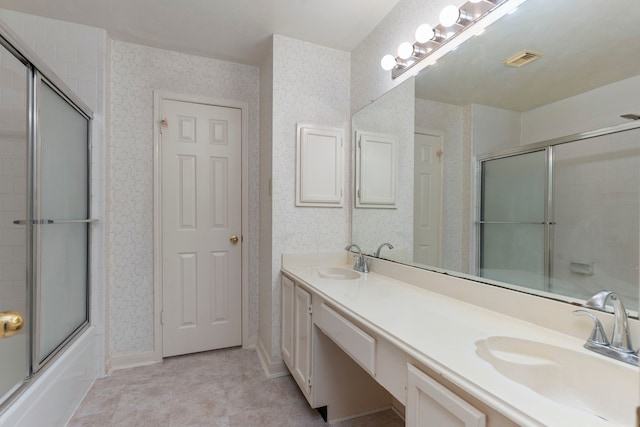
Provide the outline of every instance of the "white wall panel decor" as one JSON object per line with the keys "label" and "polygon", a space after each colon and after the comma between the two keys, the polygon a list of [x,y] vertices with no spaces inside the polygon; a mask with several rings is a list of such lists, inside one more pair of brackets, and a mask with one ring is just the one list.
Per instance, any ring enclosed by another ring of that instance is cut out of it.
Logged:
{"label": "white wall panel decor", "polygon": [[321,126],[297,124],[296,165],[296,206],[339,207],[343,206],[344,138],[344,129],[320,127]]}

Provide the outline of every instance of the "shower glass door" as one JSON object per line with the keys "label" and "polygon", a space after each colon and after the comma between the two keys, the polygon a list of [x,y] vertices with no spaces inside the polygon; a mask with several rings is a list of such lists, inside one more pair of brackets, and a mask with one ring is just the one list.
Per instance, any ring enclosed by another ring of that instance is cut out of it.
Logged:
{"label": "shower glass door", "polygon": [[36,324],[37,339],[35,343],[34,362],[36,370],[60,347],[88,322],[88,244],[89,226],[88,149],[89,119],[77,110],[56,90],[40,77],[38,81],[37,101],[38,109],[36,171],[37,193],[35,235],[37,251],[35,256],[36,276],[35,284]]}
{"label": "shower glass door", "polygon": [[[27,168],[28,130],[27,119],[28,79],[29,71],[27,67],[5,48],[0,46],[0,130],[0,327],[0,402],[17,389],[30,374],[30,341],[28,277],[27,258],[29,235],[29,229],[24,223],[24,219],[28,217],[27,206]],[[16,330],[20,325],[20,318],[23,318],[22,328]],[[23,224],[13,224],[22,220]]]}
{"label": "shower glass door", "polygon": [[540,290],[547,290],[548,282],[547,274],[548,264],[546,247],[548,239],[547,200],[547,150],[533,152],[486,160],[481,163],[481,191],[480,204],[479,275],[486,278]]}

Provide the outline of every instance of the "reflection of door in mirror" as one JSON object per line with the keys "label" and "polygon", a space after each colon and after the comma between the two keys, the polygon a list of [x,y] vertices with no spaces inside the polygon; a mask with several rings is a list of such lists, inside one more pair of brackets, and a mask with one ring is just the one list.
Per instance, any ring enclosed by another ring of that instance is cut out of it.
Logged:
{"label": "reflection of door in mirror", "polygon": [[415,132],[414,142],[414,262],[434,266],[440,266],[441,250],[442,224],[442,136],[433,134],[435,132]]}

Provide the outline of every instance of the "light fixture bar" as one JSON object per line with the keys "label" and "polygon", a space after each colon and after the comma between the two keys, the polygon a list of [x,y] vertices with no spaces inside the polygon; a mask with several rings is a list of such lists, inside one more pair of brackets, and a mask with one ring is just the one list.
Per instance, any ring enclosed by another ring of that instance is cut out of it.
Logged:
{"label": "light fixture bar", "polygon": [[[411,55],[407,58],[410,43],[405,42],[395,58],[395,66],[391,55],[386,55],[386,70],[391,69],[392,80],[397,78],[459,35],[461,31],[476,23],[507,0],[469,0],[459,8],[452,6],[447,6],[441,15],[441,23],[433,27],[425,24],[419,27],[416,33],[416,38]],[[448,25],[443,25],[442,20]]]}

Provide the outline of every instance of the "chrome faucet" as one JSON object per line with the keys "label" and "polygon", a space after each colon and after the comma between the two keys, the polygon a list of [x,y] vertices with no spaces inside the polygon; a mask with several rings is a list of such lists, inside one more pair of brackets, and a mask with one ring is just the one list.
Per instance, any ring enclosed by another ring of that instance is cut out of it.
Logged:
{"label": "chrome faucet", "polygon": [[345,247],[345,250],[352,252],[351,249],[356,248],[358,252],[353,269],[360,272],[368,273],[368,266],[366,258],[363,255],[361,250],[359,246],[355,244],[350,244]]}
{"label": "chrome faucet", "polygon": [[378,258],[380,257],[380,253],[382,248],[386,246],[390,249],[392,249],[395,247],[389,243],[382,243],[377,249],[375,253],[375,257]]}
{"label": "chrome faucet", "polygon": [[576,315],[586,315],[591,317],[595,323],[594,329],[584,346],[585,348],[618,360],[638,366],[639,362],[638,351],[634,350],[632,346],[628,322],[627,314],[623,304],[618,295],[611,291],[601,290],[594,295],[582,306],[602,311],[606,311],[606,303],[610,298],[613,303],[614,313],[614,323],[611,342],[608,341],[602,325],[596,316],[584,310],[577,310],[572,313]]}

